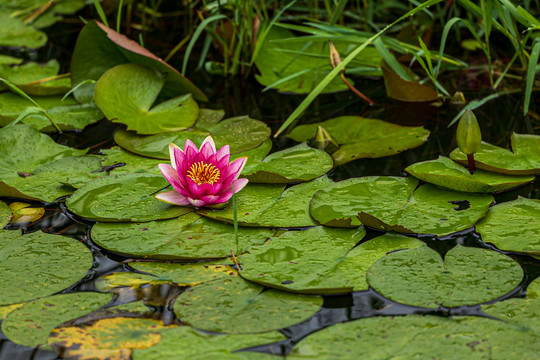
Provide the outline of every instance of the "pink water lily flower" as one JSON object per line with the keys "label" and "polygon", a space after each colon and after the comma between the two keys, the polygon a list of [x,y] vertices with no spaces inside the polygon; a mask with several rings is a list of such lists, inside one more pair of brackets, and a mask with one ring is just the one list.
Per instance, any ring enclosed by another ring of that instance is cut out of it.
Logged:
{"label": "pink water lily flower", "polygon": [[233,186],[235,194],[247,185],[248,180],[244,178],[238,178],[246,163],[247,157],[240,158],[230,163],[230,145],[225,145],[217,151],[212,137],[208,136],[203,142],[199,150],[191,140],[186,140],[184,150],[172,143],[169,146],[171,165],[165,164],[159,164],[159,168],[168,182],[173,186],[174,190],[160,193],[155,196],[158,200],[177,205],[192,205],[198,207],[226,203],[233,196]]}

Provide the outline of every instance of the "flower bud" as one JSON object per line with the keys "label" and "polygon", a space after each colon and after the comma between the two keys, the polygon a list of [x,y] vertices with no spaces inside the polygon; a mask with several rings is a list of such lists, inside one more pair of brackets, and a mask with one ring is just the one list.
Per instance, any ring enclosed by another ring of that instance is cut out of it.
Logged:
{"label": "flower bud", "polygon": [[311,144],[314,147],[327,152],[331,153],[335,151],[339,148],[339,144],[337,142],[329,133],[324,127],[318,126],[314,139],[312,139]]}
{"label": "flower bud", "polygon": [[459,148],[464,154],[471,155],[479,151],[481,143],[481,133],[479,125],[477,120],[474,114],[471,110],[467,110],[461,118],[458,124],[456,134],[456,140]]}

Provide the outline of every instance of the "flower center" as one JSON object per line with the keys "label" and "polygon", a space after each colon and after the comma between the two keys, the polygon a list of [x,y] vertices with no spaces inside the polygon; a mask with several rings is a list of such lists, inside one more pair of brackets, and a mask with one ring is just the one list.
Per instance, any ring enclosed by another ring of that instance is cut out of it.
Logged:
{"label": "flower center", "polygon": [[204,163],[202,161],[193,164],[187,172],[187,176],[193,180],[198,186],[204,183],[208,183],[212,185],[219,181],[221,175],[219,169],[213,165]]}

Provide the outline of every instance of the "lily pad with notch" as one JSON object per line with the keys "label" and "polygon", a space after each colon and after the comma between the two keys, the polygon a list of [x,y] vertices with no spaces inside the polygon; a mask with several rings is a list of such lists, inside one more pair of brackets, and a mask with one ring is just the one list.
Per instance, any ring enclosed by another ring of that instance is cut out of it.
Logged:
{"label": "lily pad with notch", "polygon": [[[43,64],[31,62],[16,66],[0,65],[0,77],[12,82],[28,95],[40,95],[38,96],[63,94],[67,93],[71,88],[71,82],[68,76],[58,76],[60,66],[57,60],[53,59]],[[5,85],[0,85],[0,89],[6,88]]]}
{"label": "lily pad with notch", "polygon": [[[193,213],[187,213],[175,219],[163,221],[154,221],[143,223],[98,223],[92,227],[91,236],[94,242],[106,249],[113,252],[133,257],[156,259],[194,259],[223,258],[229,256],[232,249],[236,250],[241,253],[247,250],[254,244],[260,244],[273,235],[273,231],[262,229],[239,228],[239,246],[237,250],[234,230],[232,226],[201,217]],[[175,207],[181,209],[192,210],[186,207]]]}
{"label": "lily pad with notch", "polygon": [[[285,186],[277,184],[249,184],[236,195],[238,224],[242,226],[263,227],[305,227],[317,225],[309,215],[309,203],[314,193],[333,184],[326,176],[322,177],[290,187],[285,190]],[[201,209],[197,212],[206,217],[229,223],[234,223],[234,216],[232,202],[227,205],[223,210],[214,210]]]}
{"label": "lily pad with notch", "polygon": [[494,173],[478,169],[472,174],[464,167],[448,158],[440,156],[438,159],[416,163],[409,166],[404,170],[421,180],[452,190],[468,192],[498,192],[508,190],[521,185],[534,181],[535,177],[532,175],[514,175]]}
{"label": "lily pad with notch", "polygon": [[[540,174],[540,136],[535,135],[511,133],[511,145],[512,151],[483,142],[482,143],[479,151],[474,154],[475,163],[476,167],[485,170],[500,173],[516,175],[525,175]],[[450,153],[450,158],[463,164],[467,164],[467,156],[457,148]]]}
{"label": "lily pad with notch", "polygon": [[[369,286],[366,279],[367,270],[377,260],[389,252],[401,249],[420,247],[424,243],[416,239],[390,233],[375,238],[354,247],[363,237],[365,232],[362,227],[355,229],[345,229],[322,227],[316,227],[303,231],[289,231],[278,237],[271,238],[267,243],[252,248],[248,254],[239,257],[239,261],[243,269],[240,273],[245,279],[271,287],[295,292],[321,294],[331,294],[367,290]],[[326,249],[322,253],[319,249]]]}
{"label": "lily pad with notch", "polygon": [[76,98],[81,102],[89,102],[93,99],[94,84],[84,82],[90,80],[96,81],[108,70],[118,65],[130,63],[148,66],[167,76],[163,88],[163,96],[170,98],[191,93],[196,101],[209,101],[205,94],[174,68],[134,41],[118,33],[98,21],[88,21],[79,34],[71,60],[72,84],[74,88],[79,86],[75,92]]}
{"label": "lily pad with notch", "polygon": [[173,206],[158,200],[153,195],[169,185],[163,176],[146,173],[120,173],[102,177],[89,182],[74,192],[73,196],[67,199],[66,204],[69,210],[80,216],[90,219],[105,222],[123,222],[127,221],[138,222],[175,218],[192,211],[190,207]]}
{"label": "lily pad with notch", "polygon": [[318,123],[296,126],[287,136],[298,142],[306,141],[314,137],[319,126],[323,127],[337,142],[341,146],[331,154],[336,165],[341,165],[360,158],[378,158],[393,155],[408,149],[415,148],[423,144],[431,133],[422,127],[406,127],[386,122],[376,119],[370,119],[357,116],[342,116]]}
{"label": "lily pad with notch", "polygon": [[53,294],[67,288],[86,276],[93,263],[92,254],[88,248],[77,240],[62,236],[37,232],[23,235],[18,231],[0,230],[2,241],[0,245],[0,257],[2,261],[0,265],[0,285],[4,290],[0,295],[0,305],[5,305],[19,303],[39,298]]}
{"label": "lily pad with notch", "polygon": [[115,142],[124,149],[143,156],[167,160],[170,158],[169,149],[169,144],[173,143],[182,148],[183,148],[187,139],[189,139],[199,146],[207,136],[211,135],[218,149],[226,144],[230,146],[231,155],[245,152],[254,149],[263,145],[267,148],[265,143],[270,135],[270,128],[265,124],[259,120],[251,119],[247,115],[223,120],[209,127],[207,123],[203,123],[204,129],[199,129],[197,122],[190,130],[159,134],[148,136],[140,135],[122,129],[115,132],[114,137]]}
{"label": "lily pad with notch", "polygon": [[481,234],[483,241],[494,244],[498,248],[502,250],[519,252],[540,258],[540,200],[518,197],[518,199],[498,204],[489,209],[485,217],[476,226],[476,231]]}
{"label": "lily pad with notch", "polygon": [[183,130],[194,124],[198,116],[199,107],[190,94],[183,95],[155,104],[156,100],[164,85],[165,79],[163,75],[153,68],[135,64],[121,64],[110,69],[102,75],[96,84],[94,94],[94,101],[99,108],[110,121],[124,123],[129,130],[133,130],[140,134],[145,135]]}
{"label": "lily pad with notch", "polygon": [[304,143],[270,154],[263,160],[258,162],[248,158],[248,162],[242,173],[251,183],[282,183],[301,182],[308,181],[323,175],[333,168],[333,160],[326,152],[310,147],[305,143]]}
{"label": "lily pad with notch", "polygon": [[[265,290],[262,286],[248,282],[238,277],[230,277],[205,283],[186,290],[176,300],[173,306],[175,313],[181,321],[199,329],[216,332],[237,334],[246,333],[260,333],[280,329],[300,322],[308,318],[318,311],[323,301],[322,297],[316,296],[292,294],[275,290]],[[284,312],[288,316],[283,316]],[[252,320],[256,318],[256,323]]]}
{"label": "lily pad with notch", "polygon": [[426,246],[391,253],[377,260],[370,268],[367,274],[368,283],[377,292],[393,301],[410,305],[431,308],[436,308],[440,306],[453,307],[478,304],[496,299],[510,292],[519,285],[523,277],[523,271],[520,265],[511,258],[498,252],[486,249],[466,247],[457,245],[442,258],[440,254]]}
{"label": "lily pad with notch", "polygon": [[[212,359],[263,359],[276,359],[281,358],[274,355],[258,352],[254,352],[236,351],[238,350],[285,340],[285,336],[279,332],[276,331],[258,334],[227,335],[217,334],[212,334],[196,330],[188,326],[181,326],[162,333],[162,338],[158,344],[152,347],[145,349],[138,349],[133,352],[133,360],[156,360],[182,358],[197,360]],[[182,347],[177,345],[182,343]]]}
{"label": "lily pad with notch", "polygon": [[432,185],[426,184],[417,188],[418,180],[414,178],[375,176],[355,178],[336,183],[314,194],[310,207],[310,212],[314,219],[323,225],[342,227],[357,226],[362,223],[374,228],[402,233],[422,233],[440,236],[446,235],[469,228],[484,216],[493,200],[492,195],[457,192],[439,189]]}
{"label": "lily pad with notch", "polygon": [[29,302],[11,312],[2,323],[2,332],[12,341],[23,346],[32,347],[47,344],[47,338],[54,327],[61,324],[66,321],[74,319],[87,314],[100,308],[108,303],[112,300],[112,294],[102,294],[94,292],[82,292],[78,293],[59,294]]}
{"label": "lily pad with notch", "polygon": [[195,286],[206,282],[233,276],[238,276],[238,272],[232,266],[232,259],[230,265],[220,264],[224,261],[217,261],[206,263],[188,264],[153,262],[132,262],[128,264],[135,269],[141,271],[154,275],[163,281],[169,281],[181,286]]}

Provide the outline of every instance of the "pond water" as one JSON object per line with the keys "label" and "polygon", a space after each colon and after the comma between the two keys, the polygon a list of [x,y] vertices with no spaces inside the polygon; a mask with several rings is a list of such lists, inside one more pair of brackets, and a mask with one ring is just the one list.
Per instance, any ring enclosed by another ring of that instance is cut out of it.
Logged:
{"label": "pond water", "polygon": [[[403,125],[423,125],[432,132],[426,144],[396,155],[375,159],[360,159],[332,170],[329,175],[335,182],[355,177],[384,175],[389,176],[402,176],[406,167],[416,162],[433,159],[440,155],[447,155],[455,148],[454,129],[446,126],[459,109],[448,105],[438,108],[428,104],[410,104],[384,100],[379,82],[370,81],[371,90],[369,96],[383,102],[370,109],[347,92],[321,96],[311,108],[306,116],[307,122],[316,122],[340,115],[355,114]],[[406,305],[390,300],[372,289],[344,294],[326,295],[320,310],[306,320],[280,330],[286,339],[267,345],[248,347],[253,351],[283,355],[288,354],[299,341],[309,335],[333,325],[358,319],[382,316],[420,314],[443,317],[462,316],[488,316],[476,305],[430,308]],[[108,251],[95,244],[90,237],[90,229],[95,223],[71,213],[61,199],[55,203],[47,204],[31,202],[34,206],[43,206],[46,212],[38,221],[22,226],[24,234],[40,230],[45,232],[67,236],[77,239],[90,248],[94,257],[94,265],[86,277],[64,292],[96,291],[95,279],[111,273],[137,271],[125,264],[132,258]],[[213,85],[211,106],[222,108],[231,116],[246,114],[264,121],[274,130],[281,124],[281,119],[288,114],[301,99],[297,96],[273,93],[255,96],[261,89],[256,84],[225,84],[218,79],[218,85]],[[495,104],[489,104],[484,107],[480,121],[484,139],[494,144],[504,146],[511,132],[525,133],[531,130],[531,124],[521,121],[516,114],[515,99],[507,97]],[[114,305],[141,299],[152,306],[153,318],[161,319],[167,324],[179,324],[171,305],[185,288],[170,284],[147,285],[135,290],[117,291]],[[91,147],[91,153],[97,153],[114,145],[112,134],[118,126],[104,120],[78,133],[74,132],[53,136],[58,143],[78,148]],[[441,237],[422,235],[417,237],[431,248],[444,255],[458,243],[467,247],[484,248],[499,251],[494,246],[484,243],[473,227],[469,229]],[[528,256],[505,251],[524,269],[523,280],[514,290],[488,303],[498,302],[515,297],[524,297],[527,286],[540,275],[540,261]],[[51,351],[28,348],[13,343],[3,335],[0,344],[0,359],[58,359],[58,355]],[[534,181],[516,189],[494,195],[497,203],[514,200],[519,196],[532,199],[540,199],[540,181]],[[283,149],[294,145],[293,141],[281,137],[274,145],[274,150]],[[381,235],[382,231],[368,228],[363,242]],[[8,203],[19,200],[15,198],[4,197],[0,199]],[[20,225],[10,224],[5,229],[17,230]]]}

